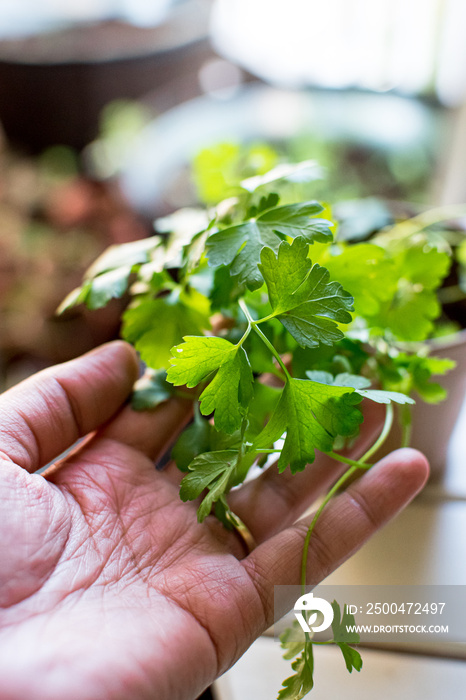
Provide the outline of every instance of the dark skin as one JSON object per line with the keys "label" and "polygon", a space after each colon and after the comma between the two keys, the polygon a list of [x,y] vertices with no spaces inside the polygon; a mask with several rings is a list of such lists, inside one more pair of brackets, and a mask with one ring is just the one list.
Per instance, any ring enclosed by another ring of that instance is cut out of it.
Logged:
{"label": "dark skin", "polygon": [[[180,475],[172,464],[165,472],[154,471],[153,460],[160,456],[189,417],[189,403],[173,399],[152,412],[136,413],[125,403],[138,370],[133,349],[117,341],[73,361],[42,372],[0,396],[0,474],[2,501],[0,528],[0,698],[4,700],[125,699],[192,700],[220,674],[227,670],[273,621],[273,585],[299,583],[302,546],[310,517],[295,521],[340,472],[326,457],[294,477],[271,468],[255,482],[247,484],[229,496],[230,504],[251,531],[258,545],[249,555],[238,534],[226,531],[211,515],[201,526],[196,521],[196,503],[181,503],[178,493]],[[320,582],[408,503],[426,482],[428,467],[424,456],[407,448],[391,454],[330,503],[322,515],[311,540],[307,581]],[[34,473],[85,434],[96,431],[78,453],[41,476]],[[379,417],[369,417],[356,454],[372,441],[380,428]]]}

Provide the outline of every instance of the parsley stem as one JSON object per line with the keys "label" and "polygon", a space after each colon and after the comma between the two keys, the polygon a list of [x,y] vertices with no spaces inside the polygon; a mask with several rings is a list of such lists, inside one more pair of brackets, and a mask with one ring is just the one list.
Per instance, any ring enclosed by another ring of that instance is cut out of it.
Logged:
{"label": "parsley stem", "polygon": [[254,324],[253,327],[254,330],[259,336],[270,351],[274,356],[279,364],[285,375],[287,380],[289,381],[291,380],[291,376],[288,371],[279,354],[272,344],[258,326]]}
{"label": "parsley stem", "polygon": [[238,342],[235,347],[240,348],[243,344],[249,335],[252,327],[250,323],[249,323],[247,328],[245,332],[241,338]]}
{"label": "parsley stem", "polygon": [[333,496],[357,470],[357,467],[353,466],[345,472],[329,491],[320,505],[315,514],[307,531],[303,547],[303,552],[301,566],[301,583],[302,593],[305,594],[307,567],[308,553],[310,540],[318,519],[326,505],[330,501]]}
{"label": "parsley stem", "polygon": [[401,447],[408,447],[410,444],[412,428],[412,417],[409,405],[403,405],[399,407],[400,414],[399,414],[402,427],[402,436]]}
{"label": "parsley stem", "polygon": [[[341,476],[327,494],[317,510],[307,531],[303,547],[301,567],[301,586],[303,594],[305,594],[308,555],[309,545],[311,537],[318,519],[325,507],[338,490],[360,469],[369,468],[365,463],[381,446],[387,437],[391,429],[393,421],[393,405],[388,403],[387,407],[384,425],[380,434],[375,442],[358,462],[354,462],[352,466]],[[338,460],[346,462],[346,458]],[[331,453],[326,453],[332,456],[335,455]]]}
{"label": "parsley stem", "polygon": [[[259,336],[266,346],[276,359],[284,373],[288,381],[291,380],[291,376],[288,371],[279,354],[272,344],[265,335],[262,331],[257,325],[257,322],[253,320],[245,303],[243,299],[239,299],[239,305],[243,312],[250,325]],[[261,322],[264,320],[263,318]]]}
{"label": "parsley stem", "polygon": [[325,453],[330,457],[342,463],[359,468],[364,469],[368,469],[373,465],[367,465],[361,462],[354,460],[352,460],[337,453],[331,451]]}
{"label": "parsley stem", "polygon": [[392,426],[394,413],[393,409],[393,405],[391,403],[387,405],[384,425],[380,434],[374,444],[370,447],[359,461],[359,462],[364,464],[368,460],[376,453],[383,444],[388,436]]}
{"label": "parsley stem", "polygon": [[276,313],[274,312],[267,316],[260,319],[255,322],[256,324],[260,324],[272,319],[276,317]]}
{"label": "parsley stem", "polygon": [[247,307],[243,299],[238,299],[238,303],[246,318],[250,326],[252,327],[255,323],[253,318],[252,318],[248,308]]}

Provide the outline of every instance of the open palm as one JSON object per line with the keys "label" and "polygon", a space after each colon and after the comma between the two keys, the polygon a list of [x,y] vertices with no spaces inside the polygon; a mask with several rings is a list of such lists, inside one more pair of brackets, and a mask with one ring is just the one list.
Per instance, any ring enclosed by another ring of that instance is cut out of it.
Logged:
{"label": "open palm", "polygon": [[[179,475],[173,465],[163,472],[154,470],[154,460],[163,453],[189,417],[189,403],[174,399],[153,412],[137,413],[123,405],[138,371],[132,348],[117,341],[72,362],[44,371],[3,395],[0,401],[0,489],[2,505],[0,527],[0,698],[11,700],[171,699],[192,700],[247,649],[254,639],[273,622],[273,585],[299,583],[300,556],[308,520],[295,521],[310,504],[339,474],[326,458],[292,479],[271,469],[230,495],[230,504],[250,529],[259,546],[248,555],[239,537],[209,517],[202,526],[196,522],[196,504],[183,504],[178,497]],[[385,459],[327,507],[312,538],[308,577],[314,583],[325,577],[414,496],[426,480],[427,466],[423,456],[411,450],[402,450]],[[42,475],[34,473],[84,435],[91,435],[80,449]],[[379,422],[374,417],[369,420],[361,443],[371,440]]]}

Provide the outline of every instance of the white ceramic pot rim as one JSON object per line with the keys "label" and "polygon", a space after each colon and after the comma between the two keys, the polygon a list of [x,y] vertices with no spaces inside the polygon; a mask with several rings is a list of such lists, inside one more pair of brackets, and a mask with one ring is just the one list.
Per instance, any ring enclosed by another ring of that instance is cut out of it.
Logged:
{"label": "white ceramic pot rim", "polygon": [[461,345],[466,343],[466,329],[463,329],[453,334],[443,337],[431,339],[427,341],[427,344],[432,347],[433,351],[438,350],[442,350],[457,347]]}
{"label": "white ceramic pot rim", "polygon": [[466,343],[466,329],[463,329],[453,334],[436,338],[428,339],[424,341],[416,342],[401,342],[399,347],[415,353],[417,348],[427,345],[431,348],[433,352],[446,350],[460,346]]}

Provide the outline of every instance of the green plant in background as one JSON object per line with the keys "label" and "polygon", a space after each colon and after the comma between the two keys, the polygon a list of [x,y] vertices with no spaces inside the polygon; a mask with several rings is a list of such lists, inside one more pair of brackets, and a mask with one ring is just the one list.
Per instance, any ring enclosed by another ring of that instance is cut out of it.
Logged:
{"label": "green plant in background", "polygon": [[[339,227],[328,206],[313,200],[289,202],[290,194],[300,185],[307,187],[321,174],[315,163],[277,164],[269,172],[251,172],[251,150],[244,159],[229,150],[231,181],[202,178],[203,197],[209,202],[216,192],[228,198],[206,210],[183,210],[156,223],[162,235],[108,249],[88,271],[82,286],[70,294],[59,310],[81,303],[96,309],[129,290],[131,300],[123,316],[122,336],[135,346],[149,369],[135,387],[133,402],[135,409],[148,410],[180,392],[192,399],[194,418],[173,447],[172,456],[184,474],[179,494],[183,502],[203,497],[197,513],[200,523],[213,512],[227,528],[246,529],[229,507],[228,492],[243,482],[252,468],[260,468],[276,458],[280,472],[289,468],[292,474],[311,467],[317,449],[349,467],[328,493],[310,525],[303,554],[301,585],[305,588],[308,544],[317,520],[328,501],[352,476],[370,468],[370,460],[388,434],[393,416],[392,402],[400,405],[406,440],[409,434],[409,409],[413,393],[432,403],[445,398],[442,388],[430,378],[445,373],[455,363],[431,356],[424,341],[433,334],[442,308],[436,296],[452,265],[452,247],[430,226],[414,220],[408,237],[401,222],[367,241],[360,231],[346,236],[344,220]],[[301,699],[313,685],[313,639],[292,628],[282,638],[286,659],[299,655],[279,696],[281,700]],[[363,399],[388,405],[382,435],[360,460],[354,462],[340,453],[344,444],[355,437],[364,418],[359,405]],[[348,670],[361,669],[361,657],[349,644],[359,641],[353,638],[340,645]],[[239,180],[240,161],[249,163],[246,180]]]}

